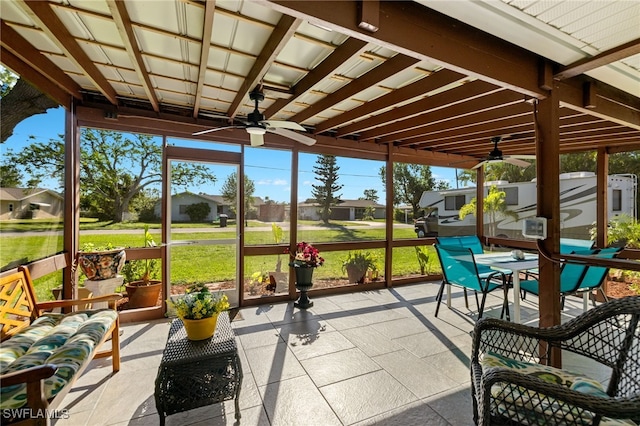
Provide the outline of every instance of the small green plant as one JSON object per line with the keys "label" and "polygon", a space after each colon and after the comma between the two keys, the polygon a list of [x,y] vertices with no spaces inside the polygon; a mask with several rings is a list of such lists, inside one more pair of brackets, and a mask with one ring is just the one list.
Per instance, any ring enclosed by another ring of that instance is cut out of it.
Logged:
{"label": "small green plant", "polygon": [[[139,260],[127,261],[121,271],[122,274],[126,283],[130,283],[141,280],[145,285],[149,285],[152,280],[157,280],[160,275],[160,264],[159,259],[145,259]],[[144,247],[155,247],[156,244],[149,230],[149,226],[145,224],[144,233]]]}
{"label": "small green plant", "polygon": [[377,271],[378,270],[377,261],[377,257],[369,251],[357,250],[352,252],[349,252],[342,262],[342,269],[343,273],[347,273],[351,282],[356,282],[360,283],[364,282],[364,277],[368,270]]}
{"label": "small green plant", "polygon": [[[275,223],[272,223],[272,234],[276,245],[281,243],[284,242],[284,233],[282,227],[281,227]],[[281,272],[281,268],[282,262],[280,255],[281,254],[278,254],[278,258],[275,269],[276,272]]]}
{"label": "small green plant", "polygon": [[248,284],[248,291],[250,295],[257,295],[261,293],[262,289],[266,284],[266,289],[269,290],[270,279],[270,275],[266,272],[264,270],[260,270],[253,273],[250,278],[251,278]]}
{"label": "small green plant", "polygon": [[90,252],[107,251],[116,249],[116,247],[110,242],[102,245],[97,245],[93,243],[85,243],[81,245],[80,251],[85,252]]}
{"label": "small green plant", "polygon": [[424,246],[414,246],[419,265],[421,274],[426,276],[429,260],[429,256],[428,249]]}

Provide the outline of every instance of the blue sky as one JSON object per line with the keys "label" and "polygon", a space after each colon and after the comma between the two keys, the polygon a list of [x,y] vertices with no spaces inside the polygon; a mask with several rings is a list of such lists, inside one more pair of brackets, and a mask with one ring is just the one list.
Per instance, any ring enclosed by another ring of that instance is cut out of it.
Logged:
{"label": "blue sky", "polygon": [[[291,180],[290,168],[291,154],[287,152],[260,148],[247,148],[245,154],[246,175],[255,182],[256,190],[255,195],[264,198],[268,197],[274,201],[283,202],[290,202]],[[356,199],[363,196],[365,189],[375,189],[384,203],[384,187],[379,177],[379,170],[383,163],[374,161],[338,157],[338,162],[340,178],[338,183],[343,185],[341,199]],[[64,133],[64,108],[49,109],[46,114],[35,115],[21,122],[14,130],[13,134],[4,144],[0,145],[0,153],[4,153],[7,149],[18,151],[33,141],[29,136],[35,136],[37,141],[46,141]],[[313,168],[316,156],[309,154],[301,154],[299,161],[300,175],[298,197],[302,199],[311,198],[311,186],[314,182]],[[219,194],[226,177],[233,169],[229,167],[210,166],[218,181],[212,185],[187,188],[194,192],[204,192],[210,194]],[[435,178],[449,181],[451,187],[455,187],[455,169],[431,167]],[[58,190],[56,181],[52,181],[41,185]],[[201,141],[197,146],[202,147]]]}

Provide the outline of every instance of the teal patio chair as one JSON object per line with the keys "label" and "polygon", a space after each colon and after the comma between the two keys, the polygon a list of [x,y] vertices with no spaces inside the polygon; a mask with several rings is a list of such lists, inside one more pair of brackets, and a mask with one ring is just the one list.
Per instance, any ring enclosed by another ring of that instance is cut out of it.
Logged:
{"label": "teal patio chair", "polygon": [[[610,268],[601,266],[588,266],[587,270],[578,288],[570,294],[582,294],[584,299],[583,310],[587,310],[589,294],[594,290],[599,291],[602,295],[605,301],[609,301],[604,291],[603,286],[604,281],[609,272]],[[594,257],[606,259],[613,259],[622,248],[615,247],[608,247],[610,248],[601,249]],[[595,296],[592,303],[595,307]]]}
{"label": "teal patio chair", "polygon": [[[474,255],[483,254],[484,250],[483,246],[478,236],[474,235],[469,235],[465,236],[460,236],[438,237],[436,239],[437,243],[445,246],[467,248],[471,250]],[[476,265],[480,274],[490,274],[498,270],[485,265]],[[499,270],[507,276],[508,282],[510,282],[512,272],[507,270]]]}
{"label": "teal patio chair", "polygon": [[[567,262],[562,265],[560,276],[560,293],[562,300],[561,306],[564,307],[564,299],[566,295],[571,294],[579,288],[586,273],[588,267],[586,264],[570,263]],[[520,286],[521,290],[527,293],[531,293],[537,296],[539,295],[539,283],[537,279],[532,279],[530,280],[525,280],[520,282]],[[587,250],[570,253],[577,255],[592,255],[598,252],[597,248],[596,250]]]}
{"label": "teal patio chair", "polygon": [[441,245],[450,246],[458,246],[464,248],[468,248],[472,250],[473,254],[480,254],[484,253],[483,246],[478,236],[474,235],[468,235],[466,236],[459,236],[437,237],[436,238],[437,243]]}
{"label": "teal patio chair", "polygon": [[[445,285],[453,285],[464,288],[465,294],[465,304],[468,309],[468,303],[466,297],[466,289],[470,289],[475,291],[476,302],[478,307],[478,318],[482,317],[487,294],[492,291],[499,288],[503,288],[503,304],[501,314],[502,319],[506,313],[507,320],[510,320],[507,295],[508,291],[508,285],[506,277],[503,272],[494,270],[489,270],[489,272],[480,272],[476,263],[472,249],[453,246],[447,246],[439,244],[434,244],[441,265],[443,278],[440,288],[437,295],[437,305],[435,315],[437,318],[443,295]],[[482,298],[481,302],[478,301],[477,291],[482,294]]]}
{"label": "teal patio chair", "polygon": [[[594,241],[590,240],[575,239],[569,238],[560,238],[560,254],[569,254],[579,252],[585,252],[592,249],[594,245]],[[538,268],[536,268],[525,272],[525,277],[528,281],[530,277],[532,277],[531,281],[537,280],[539,276],[539,272]],[[522,301],[526,299],[526,291],[522,290],[520,296]]]}

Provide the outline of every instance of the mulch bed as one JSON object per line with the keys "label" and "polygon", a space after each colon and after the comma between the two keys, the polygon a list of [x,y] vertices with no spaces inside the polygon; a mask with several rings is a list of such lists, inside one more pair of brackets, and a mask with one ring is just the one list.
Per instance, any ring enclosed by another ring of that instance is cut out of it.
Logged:
{"label": "mulch bed", "polygon": [[[608,298],[619,298],[638,294],[630,288],[631,283],[629,282],[614,280],[608,280],[606,287],[606,293]],[[347,279],[338,279],[329,281],[320,280],[314,284],[314,288],[330,288],[351,285],[355,285],[349,283]],[[213,293],[214,292],[223,289],[233,289],[233,283],[229,282],[224,282],[207,285]],[[185,293],[187,285],[173,285],[171,288],[171,295],[177,295]],[[119,311],[128,309],[128,299],[125,292],[122,299],[117,302],[117,308]],[[273,295],[273,292],[269,291],[264,287],[260,294],[251,296],[247,295],[244,297],[263,297]],[[162,302],[162,295],[160,295],[156,306],[160,306]]]}

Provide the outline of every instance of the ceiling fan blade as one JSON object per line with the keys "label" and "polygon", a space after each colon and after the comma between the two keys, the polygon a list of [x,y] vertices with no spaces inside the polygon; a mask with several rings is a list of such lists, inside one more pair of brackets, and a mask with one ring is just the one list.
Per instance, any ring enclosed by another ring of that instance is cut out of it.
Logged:
{"label": "ceiling fan blade", "polygon": [[197,132],[191,134],[194,136],[208,133],[226,129],[237,128],[242,128],[242,126],[224,126],[226,127],[221,127],[213,128]]}
{"label": "ceiling fan blade", "polygon": [[507,155],[503,157],[506,158],[512,158],[521,159],[525,160],[526,159],[533,160],[537,159],[535,155]]}
{"label": "ceiling fan blade", "polygon": [[511,158],[504,158],[503,161],[510,164],[521,167],[528,167],[532,164],[529,162],[515,158],[509,157]]}
{"label": "ceiling fan blade", "polygon": [[290,121],[267,120],[262,120],[264,121],[259,122],[269,128],[282,128],[289,129],[293,130],[306,131],[306,129],[298,123]]}
{"label": "ceiling fan blade", "polygon": [[250,136],[251,146],[260,146],[264,145],[264,136],[261,134],[255,134],[251,133]]}
{"label": "ceiling fan blade", "polygon": [[283,128],[267,128],[267,131],[283,136],[296,141],[304,144],[308,146],[313,146],[316,142],[314,138]]}

